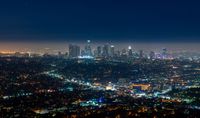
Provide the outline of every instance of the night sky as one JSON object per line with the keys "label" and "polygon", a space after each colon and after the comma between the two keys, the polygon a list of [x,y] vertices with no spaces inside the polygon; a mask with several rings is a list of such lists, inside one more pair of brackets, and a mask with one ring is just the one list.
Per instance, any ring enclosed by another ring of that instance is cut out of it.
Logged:
{"label": "night sky", "polygon": [[46,41],[82,41],[88,39],[96,41],[124,41],[147,42],[200,42],[200,1],[186,0],[135,0],[64,0],[0,0],[0,41],[17,41],[21,40],[30,41],[37,41],[41,40]]}

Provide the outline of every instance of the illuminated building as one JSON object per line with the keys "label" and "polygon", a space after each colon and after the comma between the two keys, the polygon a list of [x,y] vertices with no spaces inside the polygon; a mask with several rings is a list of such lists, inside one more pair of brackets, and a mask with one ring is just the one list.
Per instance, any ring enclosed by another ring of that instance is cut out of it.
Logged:
{"label": "illuminated building", "polygon": [[110,81],[106,87],[106,90],[114,90],[114,89],[113,85]]}
{"label": "illuminated building", "polygon": [[127,51],[124,47],[124,49],[122,49],[121,56],[125,58],[127,57]]}
{"label": "illuminated building", "polygon": [[92,41],[88,40],[87,39],[87,43],[85,47],[85,55],[88,56],[92,56],[92,51],[90,43]]}
{"label": "illuminated building", "polygon": [[126,49],[122,49],[122,55],[126,55],[127,51],[126,53]]}
{"label": "illuminated building", "polygon": [[165,48],[162,49],[162,54],[165,55],[167,54],[167,49]]}
{"label": "illuminated building", "polygon": [[106,90],[112,90],[112,86],[106,86]]}
{"label": "illuminated building", "polygon": [[167,58],[167,50],[168,49],[164,48],[162,50],[162,58],[165,59]]}
{"label": "illuminated building", "polygon": [[128,87],[133,88],[138,88],[145,91],[145,90],[149,90],[150,88],[150,84],[133,84]]}
{"label": "illuminated building", "polygon": [[114,47],[114,45],[111,45],[110,48],[110,56],[113,57],[115,52]]}
{"label": "illuminated building", "polygon": [[144,58],[144,54],[143,50],[140,50],[139,53],[139,58],[141,58],[139,59]]}
{"label": "illuminated building", "polygon": [[130,45],[128,48],[128,56],[131,57],[133,56],[132,47]]}
{"label": "illuminated building", "polygon": [[149,55],[150,59],[155,59],[155,52],[151,51]]}
{"label": "illuminated building", "polygon": [[95,57],[91,56],[78,56],[79,59],[93,59]]}

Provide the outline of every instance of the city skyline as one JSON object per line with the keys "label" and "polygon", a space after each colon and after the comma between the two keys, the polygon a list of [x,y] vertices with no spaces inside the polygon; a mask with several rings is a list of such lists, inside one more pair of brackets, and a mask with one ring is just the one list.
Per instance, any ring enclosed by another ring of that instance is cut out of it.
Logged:
{"label": "city skyline", "polygon": [[47,118],[108,118],[187,118],[195,118],[199,117],[200,107],[200,11],[200,1],[176,0],[0,0],[0,117],[4,118]]}
{"label": "city skyline", "polygon": [[[164,48],[166,48],[171,52],[185,52],[183,51],[192,52],[197,52],[197,54],[200,50],[199,44],[197,43],[184,43],[175,42],[177,43],[171,42],[172,43],[166,42],[168,43],[150,42],[146,42],[148,43],[142,42],[132,42],[127,43],[123,42],[95,42],[92,40],[91,39],[91,44],[92,50],[96,49],[98,46],[102,46],[106,44],[113,45],[114,45],[116,50],[128,49],[129,46],[131,46],[133,50],[137,51],[142,50],[147,51],[145,52],[156,51],[158,52]],[[48,51],[48,53],[53,54],[58,52],[59,51],[63,53],[69,51],[68,48],[70,47],[67,47],[71,44],[79,45],[81,49],[84,49],[87,40],[79,42],[57,41],[59,42],[57,42],[33,42],[14,42],[16,43],[10,42],[0,42],[0,52],[13,51],[18,52],[16,51],[23,52],[32,52],[41,53],[41,51],[44,52],[44,50]]]}

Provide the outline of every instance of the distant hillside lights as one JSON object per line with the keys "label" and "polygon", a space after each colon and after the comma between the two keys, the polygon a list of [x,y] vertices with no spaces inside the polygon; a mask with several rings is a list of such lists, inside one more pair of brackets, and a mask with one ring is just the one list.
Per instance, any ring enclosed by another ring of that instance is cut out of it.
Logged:
{"label": "distant hillside lights", "polygon": [[1,53],[0,51],[0,56],[8,57],[12,56],[19,57],[30,57],[33,55],[29,52],[22,52],[8,51],[2,51]]}

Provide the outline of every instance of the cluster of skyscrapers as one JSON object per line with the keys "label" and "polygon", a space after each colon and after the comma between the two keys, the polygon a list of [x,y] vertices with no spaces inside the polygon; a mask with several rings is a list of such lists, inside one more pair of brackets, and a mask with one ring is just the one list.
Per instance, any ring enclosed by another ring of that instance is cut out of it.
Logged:
{"label": "cluster of skyscrapers", "polygon": [[80,57],[106,57],[104,58],[112,57],[116,57],[121,55],[121,56],[125,55],[124,56],[128,54],[128,56],[132,56],[133,54],[133,52],[131,46],[128,47],[128,53],[126,49],[122,49],[121,51],[117,50],[115,50],[115,46],[108,43],[104,44],[106,45],[101,46],[97,46],[96,49],[93,50],[91,47],[91,41],[89,40],[87,40],[87,44],[85,45],[84,49],[81,49],[80,46],[79,46],[75,44],[70,44],[69,47],[69,57],[73,58]]}
{"label": "cluster of skyscrapers", "polygon": [[150,51],[150,53],[149,54],[145,54],[143,50],[139,50],[138,52],[133,51],[132,47],[130,46],[128,46],[126,50],[126,48],[120,49],[122,50],[115,49],[115,46],[108,43],[102,46],[97,46],[95,49],[91,47],[91,41],[89,40],[87,40],[87,42],[84,48],[82,50],[81,47],[78,45],[74,44],[70,44],[69,47],[69,57],[72,58],[79,58],[77,57],[84,58],[102,57],[104,58],[121,57],[127,57],[144,58],[156,59],[157,58],[162,59],[171,58],[171,56],[167,53],[167,49],[165,48],[163,48],[161,53],[155,53],[154,51]]}

